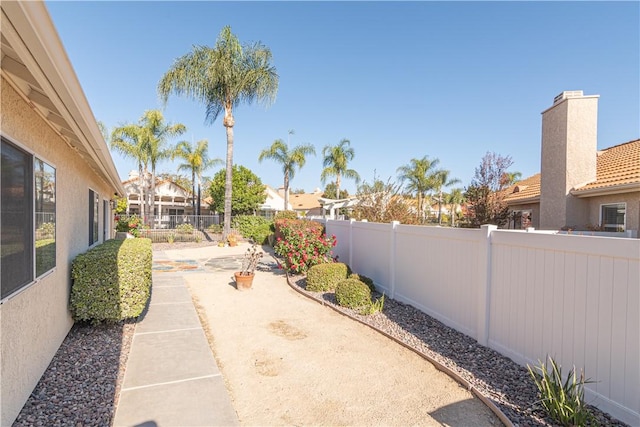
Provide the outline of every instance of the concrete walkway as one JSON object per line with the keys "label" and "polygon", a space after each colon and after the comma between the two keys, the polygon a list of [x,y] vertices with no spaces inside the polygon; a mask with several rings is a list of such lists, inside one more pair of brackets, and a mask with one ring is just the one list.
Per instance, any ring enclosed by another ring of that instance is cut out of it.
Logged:
{"label": "concrete walkway", "polygon": [[234,426],[240,423],[233,407],[222,376],[213,356],[183,277],[189,271],[198,271],[198,265],[190,260],[169,259],[164,253],[154,251],[154,264],[152,294],[147,312],[142,315],[136,326],[113,426]]}

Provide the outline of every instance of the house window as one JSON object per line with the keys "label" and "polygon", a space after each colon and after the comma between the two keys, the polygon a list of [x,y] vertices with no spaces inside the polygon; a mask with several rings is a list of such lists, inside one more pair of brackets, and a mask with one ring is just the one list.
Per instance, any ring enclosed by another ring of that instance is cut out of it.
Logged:
{"label": "house window", "polygon": [[37,277],[54,268],[56,264],[56,170],[51,166],[36,157],[34,163],[35,201],[35,242],[36,276]]}
{"label": "house window", "polygon": [[98,223],[99,217],[99,201],[97,193],[90,189],[89,192],[89,247],[98,241],[98,233],[99,227]]}
{"label": "house window", "polygon": [[601,205],[601,219],[600,223],[605,231],[616,232],[625,232],[625,223],[626,203],[617,203],[615,204]]}
{"label": "house window", "polygon": [[3,299],[32,282],[34,277],[33,258],[34,254],[33,197],[33,156],[2,138],[1,143],[1,177],[0,181],[1,193],[0,239],[1,257],[0,263],[1,277],[1,298]]}

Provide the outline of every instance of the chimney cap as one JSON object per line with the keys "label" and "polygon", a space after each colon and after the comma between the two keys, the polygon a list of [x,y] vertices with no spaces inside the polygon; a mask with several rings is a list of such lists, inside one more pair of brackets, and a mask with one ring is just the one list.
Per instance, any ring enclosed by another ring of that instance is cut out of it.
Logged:
{"label": "chimney cap", "polygon": [[583,91],[581,90],[576,90],[572,91],[564,91],[555,97],[553,103],[554,105],[566,99],[570,98],[583,97]]}

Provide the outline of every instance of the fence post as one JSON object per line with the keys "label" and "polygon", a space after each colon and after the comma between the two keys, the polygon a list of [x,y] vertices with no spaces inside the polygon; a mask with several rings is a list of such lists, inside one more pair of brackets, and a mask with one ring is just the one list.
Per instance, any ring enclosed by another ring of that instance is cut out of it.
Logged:
{"label": "fence post", "polygon": [[480,281],[478,290],[477,335],[477,340],[479,344],[487,346],[489,336],[491,276],[491,233],[498,228],[494,225],[481,225],[483,237],[479,245],[478,270],[478,276]]}
{"label": "fence post", "polygon": [[353,225],[355,221],[354,219],[350,219],[349,222],[349,250],[348,261],[347,265],[352,266],[353,242]]}
{"label": "fence post", "polygon": [[391,232],[390,245],[390,252],[389,257],[390,261],[389,270],[389,289],[390,295],[388,296],[392,299],[396,298],[395,297],[395,276],[396,254],[396,226],[401,223],[398,221],[393,221],[390,223],[391,227],[390,234]]}

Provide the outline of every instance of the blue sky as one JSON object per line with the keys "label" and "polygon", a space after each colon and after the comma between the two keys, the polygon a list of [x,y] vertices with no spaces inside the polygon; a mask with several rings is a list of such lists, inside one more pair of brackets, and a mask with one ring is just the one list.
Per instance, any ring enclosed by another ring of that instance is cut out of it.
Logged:
{"label": "blue sky", "polygon": [[[46,2],[51,15],[96,118],[110,127],[137,121],[146,109],[163,109],[166,120],[185,124],[189,130],[181,139],[192,140],[209,139],[209,156],[224,158],[226,151],[225,131],[220,117],[213,125],[205,124],[204,106],[186,98],[171,97],[164,108],[156,94],[157,83],[176,58],[189,52],[194,44],[213,46],[221,29],[228,24],[243,43],[259,41],[271,48],[280,80],[277,100],[268,110],[259,105],[241,105],[236,111],[234,163],[251,168],[266,185],[282,186],[282,169],[272,161],[257,162],[259,152],[294,129],[290,144],[313,143],[317,152],[295,176],[290,187],[310,191],[321,186],[322,148],[348,138],[356,154],[351,166],[369,183],[374,177],[395,179],[397,168],[425,155],[440,159],[440,165],[468,186],[483,155],[489,151],[513,157],[513,168],[527,177],[539,171],[541,123],[540,113],[551,105],[554,97],[564,90],[583,90],[586,95],[599,94],[598,148],[605,148],[640,137],[640,2]],[[113,154],[117,168],[123,180],[135,166],[134,162]],[[177,163],[161,163],[159,171],[175,172]],[[354,181],[344,181],[343,187],[354,193],[356,188]]]}

